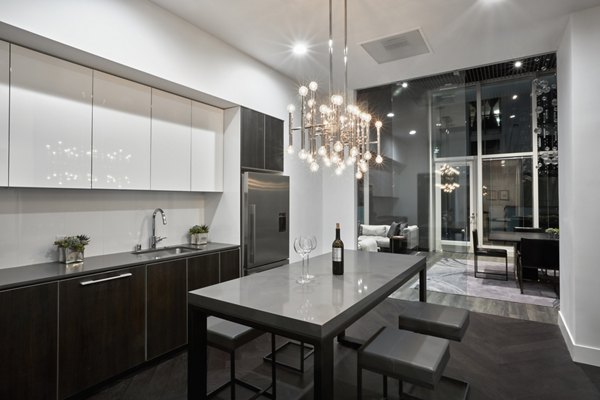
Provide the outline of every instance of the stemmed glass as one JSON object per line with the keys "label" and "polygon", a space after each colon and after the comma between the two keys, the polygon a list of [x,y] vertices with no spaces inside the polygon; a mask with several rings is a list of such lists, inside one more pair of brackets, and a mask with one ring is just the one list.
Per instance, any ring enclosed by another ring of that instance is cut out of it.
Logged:
{"label": "stemmed glass", "polygon": [[311,235],[312,236],[304,237],[304,241],[302,242],[306,256],[306,272],[305,276],[308,280],[312,280],[315,276],[309,273],[309,256],[312,251],[316,249],[317,245],[317,240],[315,236]]}
{"label": "stemmed glass", "polygon": [[305,237],[301,236],[294,239],[294,249],[298,255],[300,255],[302,259],[302,265],[301,276],[295,281],[300,284],[304,284],[310,282],[310,280],[305,272],[306,265],[305,258],[307,253],[305,249],[310,248],[310,245],[307,246],[305,243],[307,241]]}

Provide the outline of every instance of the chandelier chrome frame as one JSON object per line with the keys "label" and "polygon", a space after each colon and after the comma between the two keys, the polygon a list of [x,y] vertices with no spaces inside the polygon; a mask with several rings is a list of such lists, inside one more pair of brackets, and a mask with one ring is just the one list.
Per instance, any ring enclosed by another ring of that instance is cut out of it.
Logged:
{"label": "chandelier chrome frame", "polygon": [[296,107],[291,103],[287,108],[289,114],[288,129],[289,142],[288,153],[293,154],[295,151],[293,145],[293,133],[299,132],[301,141],[298,156],[309,163],[311,171],[315,172],[319,170],[319,157],[327,167],[335,167],[336,174],[341,175],[345,168],[356,165],[355,177],[360,180],[369,168],[369,162],[374,158],[370,150],[372,144],[376,144],[377,149],[375,163],[380,164],[384,161],[380,151],[382,121],[375,121],[374,126],[376,130],[376,141],[371,141],[371,126],[372,116],[349,102],[347,85],[348,77],[347,73],[348,57],[347,34],[347,0],[344,0],[344,88],[343,95],[333,93],[333,48],[332,25],[332,0],[329,0],[329,89],[328,104],[322,104],[318,106],[317,82],[312,81],[307,86],[301,85],[298,91],[300,98],[300,127],[294,127],[294,114]]}

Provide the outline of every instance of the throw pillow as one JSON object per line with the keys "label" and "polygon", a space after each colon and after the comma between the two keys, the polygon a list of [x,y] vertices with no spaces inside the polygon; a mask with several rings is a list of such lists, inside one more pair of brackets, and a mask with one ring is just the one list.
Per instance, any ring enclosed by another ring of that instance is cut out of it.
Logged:
{"label": "throw pillow", "polygon": [[396,222],[392,222],[389,229],[387,233],[387,237],[390,238],[391,238],[396,235],[399,227],[399,224]]}
{"label": "throw pillow", "polygon": [[362,231],[363,236],[384,236],[386,235],[389,228],[388,226],[384,225],[363,225],[362,230]]}

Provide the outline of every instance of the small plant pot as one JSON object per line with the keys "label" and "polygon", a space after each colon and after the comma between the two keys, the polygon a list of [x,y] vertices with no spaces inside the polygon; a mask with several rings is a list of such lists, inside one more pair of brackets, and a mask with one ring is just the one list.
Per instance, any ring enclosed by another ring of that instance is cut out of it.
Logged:
{"label": "small plant pot", "polygon": [[82,262],[84,261],[84,251],[77,251],[73,250],[66,248],[68,249],[64,249],[63,248],[65,257],[64,259],[64,263],[67,264]]}
{"label": "small plant pot", "polygon": [[197,234],[190,234],[190,240],[191,244],[195,245],[199,245],[206,244],[208,241],[208,233],[199,233]]}

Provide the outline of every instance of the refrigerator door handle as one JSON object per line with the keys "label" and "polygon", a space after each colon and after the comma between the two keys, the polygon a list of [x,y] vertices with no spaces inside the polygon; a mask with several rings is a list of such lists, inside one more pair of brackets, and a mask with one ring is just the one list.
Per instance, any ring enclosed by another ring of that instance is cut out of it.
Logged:
{"label": "refrigerator door handle", "polygon": [[249,265],[253,265],[255,261],[256,243],[256,204],[250,204],[248,208],[249,209],[250,225],[251,225],[250,230],[250,236],[249,257]]}

